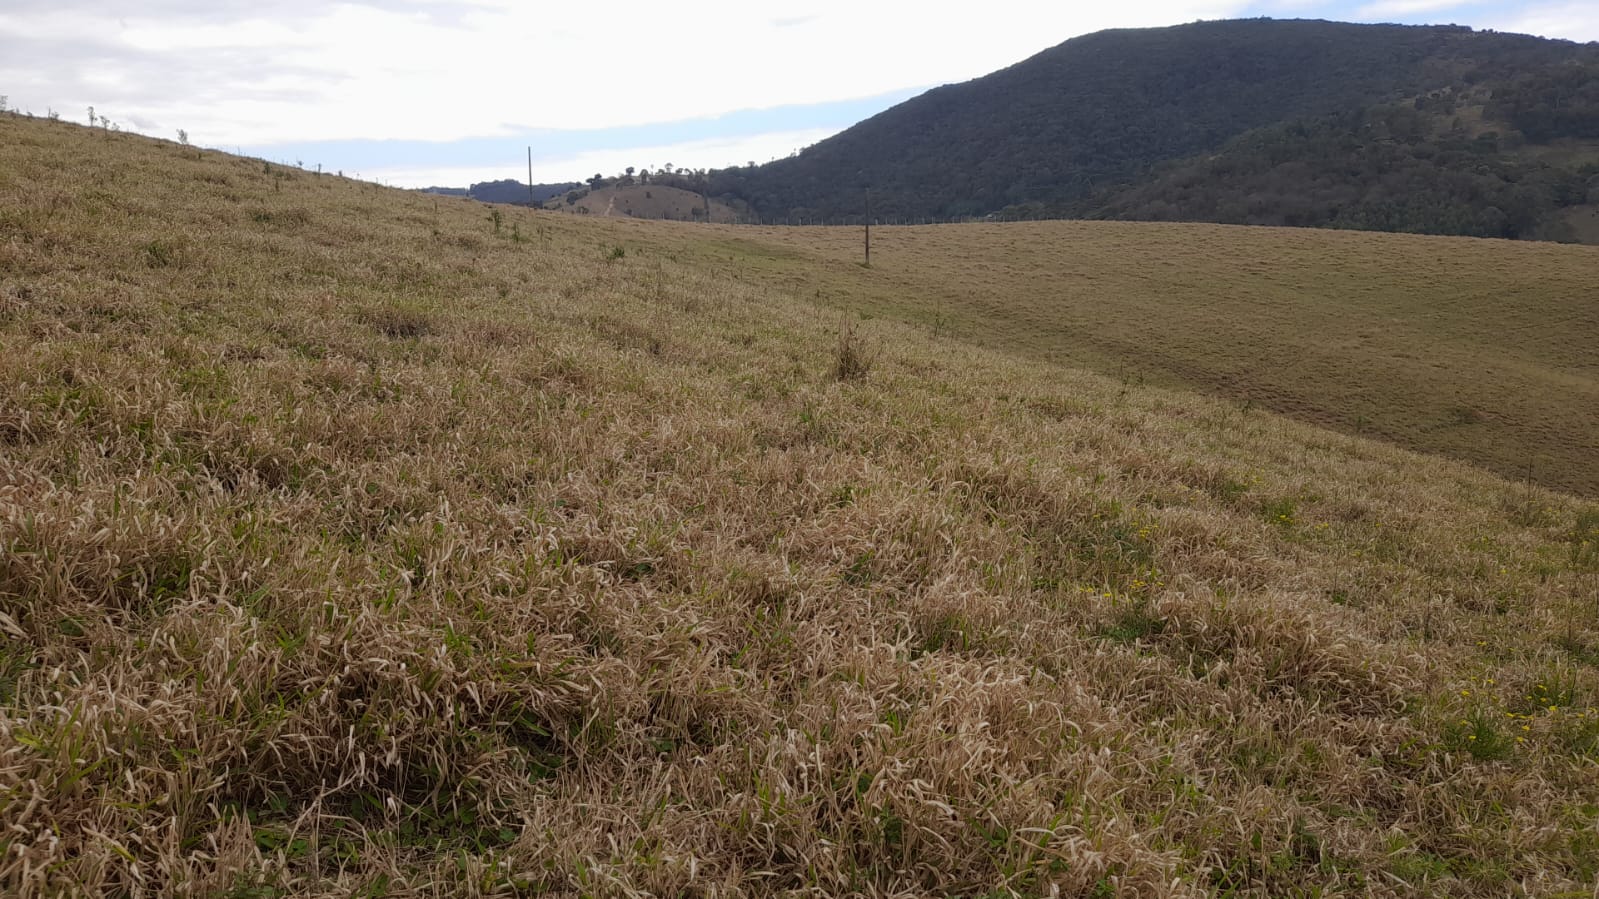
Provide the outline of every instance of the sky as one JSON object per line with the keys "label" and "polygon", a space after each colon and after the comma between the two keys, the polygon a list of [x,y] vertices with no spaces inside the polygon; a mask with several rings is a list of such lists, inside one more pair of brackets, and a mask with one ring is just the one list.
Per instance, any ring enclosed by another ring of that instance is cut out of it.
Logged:
{"label": "sky", "polygon": [[1091,4],[1006,1],[942,5],[893,0],[685,0],[678,2],[527,3],[520,0],[140,0],[5,0],[0,6],[0,94],[11,107],[85,123],[89,107],[121,129],[174,139],[181,128],[195,144],[411,187],[527,178],[527,148],[532,146],[535,182],[573,181],[634,167],[712,168],[781,158],[932,87],[982,76],[1075,36],[1113,27],[1146,27],[1242,16],[1456,24],[1580,41],[1599,41],[1599,0],[1136,0]]}

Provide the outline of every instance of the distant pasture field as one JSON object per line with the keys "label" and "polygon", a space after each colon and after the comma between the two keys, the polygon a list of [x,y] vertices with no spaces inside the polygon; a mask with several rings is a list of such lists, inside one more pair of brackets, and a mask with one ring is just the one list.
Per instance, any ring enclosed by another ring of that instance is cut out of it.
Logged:
{"label": "distant pasture field", "polygon": [[1599,248],[1407,235],[1181,224],[1034,222],[873,228],[872,267],[863,267],[860,228],[720,227],[683,231],[640,225],[635,237],[665,244],[736,276],[771,282],[826,305],[923,324],[931,331],[1035,360],[1089,368],[1135,383],[1190,387],[1319,424],[1470,462],[1509,477],[1590,495],[1599,488]]}

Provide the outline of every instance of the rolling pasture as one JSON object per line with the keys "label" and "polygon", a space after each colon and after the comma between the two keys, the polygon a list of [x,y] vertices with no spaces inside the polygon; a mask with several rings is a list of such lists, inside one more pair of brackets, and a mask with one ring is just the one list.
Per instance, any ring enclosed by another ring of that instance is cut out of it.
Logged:
{"label": "rolling pasture", "polygon": [[1154,383],[1200,390],[1232,402],[1470,462],[1510,477],[1593,495],[1599,487],[1599,248],[1422,236],[1181,224],[1034,222],[874,228],[872,268],[863,268],[861,232],[855,228],[725,228],[688,232],[641,229],[638,237],[679,251],[733,277],[748,277],[833,306],[897,319],[1029,360],[1096,370],[1125,383]]}
{"label": "rolling pasture", "polygon": [[1534,460],[1590,485],[1578,446],[1593,425],[1581,278],[1588,251],[1343,235],[1085,225],[885,231],[871,270],[853,264],[850,233],[605,221],[412,194],[125,134],[0,115],[0,895],[147,896],[1592,896],[1599,863],[1599,508],[1589,499],[1276,414],[1273,407],[1414,443],[1495,434],[1494,459],[1519,466],[1516,421],[1544,436]]}

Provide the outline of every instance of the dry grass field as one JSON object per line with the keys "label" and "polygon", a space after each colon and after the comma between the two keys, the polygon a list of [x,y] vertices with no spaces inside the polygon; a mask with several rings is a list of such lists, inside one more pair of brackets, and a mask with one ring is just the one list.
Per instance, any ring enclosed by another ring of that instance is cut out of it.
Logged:
{"label": "dry grass field", "polygon": [[706,264],[841,307],[893,317],[1034,360],[1094,369],[1123,381],[1199,389],[1247,405],[1479,464],[1508,477],[1599,496],[1599,248],[1398,235],[1196,225],[1042,222],[1038,223],[874,228],[873,268],[861,268],[861,231],[847,228],[726,228],[693,236],[645,230],[639,236]]}
{"label": "dry grass field", "polygon": [[[1599,873],[1599,511],[1591,502],[1218,400],[981,348],[947,330],[841,316],[829,303],[887,304],[904,291],[816,297],[854,282],[830,270],[789,286],[704,257],[705,226],[604,222],[411,194],[64,124],[0,117],[0,894],[8,896],[1565,896],[1592,897]],[[1146,246],[1187,246],[1193,273],[1063,247],[1040,267],[1127,297],[1118,276],[1194,285],[1233,259],[1264,321],[1275,321],[1266,284],[1311,284],[1317,236],[1283,260],[1253,257],[1267,234],[1122,226],[1106,232]],[[1565,251],[1521,244],[1449,277],[1480,305],[1511,264],[1572,278]],[[1351,248],[1349,304],[1418,280]],[[1476,346],[1457,318],[1415,313],[1369,335],[1382,347],[1406,332]],[[1514,368],[1531,382],[1581,362],[1560,341],[1547,367]],[[886,237],[875,279],[910,271],[894,254],[909,231]],[[970,253],[941,262],[950,277],[979,262]],[[1005,325],[1018,340],[1047,306]],[[1464,263],[1441,241],[1434,270]]]}

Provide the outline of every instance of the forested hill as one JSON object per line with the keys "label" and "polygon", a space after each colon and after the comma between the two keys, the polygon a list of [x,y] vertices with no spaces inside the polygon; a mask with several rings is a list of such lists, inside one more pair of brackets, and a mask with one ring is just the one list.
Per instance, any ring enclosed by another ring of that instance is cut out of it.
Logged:
{"label": "forested hill", "polygon": [[[500,181],[475,183],[468,188],[434,187],[425,188],[424,192],[450,196],[464,196],[484,202],[526,205],[530,202],[530,191],[528,185],[513,179],[506,179]],[[578,182],[557,183],[532,185],[531,201],[541,203],[581,186]]]}
{"label": "forested hill", "polygon": [[783,161],[711,173],[710,192],[744,203],[761,219],[845,219],[860,215],[867,187],[879,217],[949,219],[981,216],[1150,218],[1338,226],[1511,237],[1554,236],[1591,198],[1599,145],[1599,47],[1446,26],[1418,27],[1256,19],[1200,23],[1164,29],[1108,31],[1074,39],[985,78],[929,91]]}

